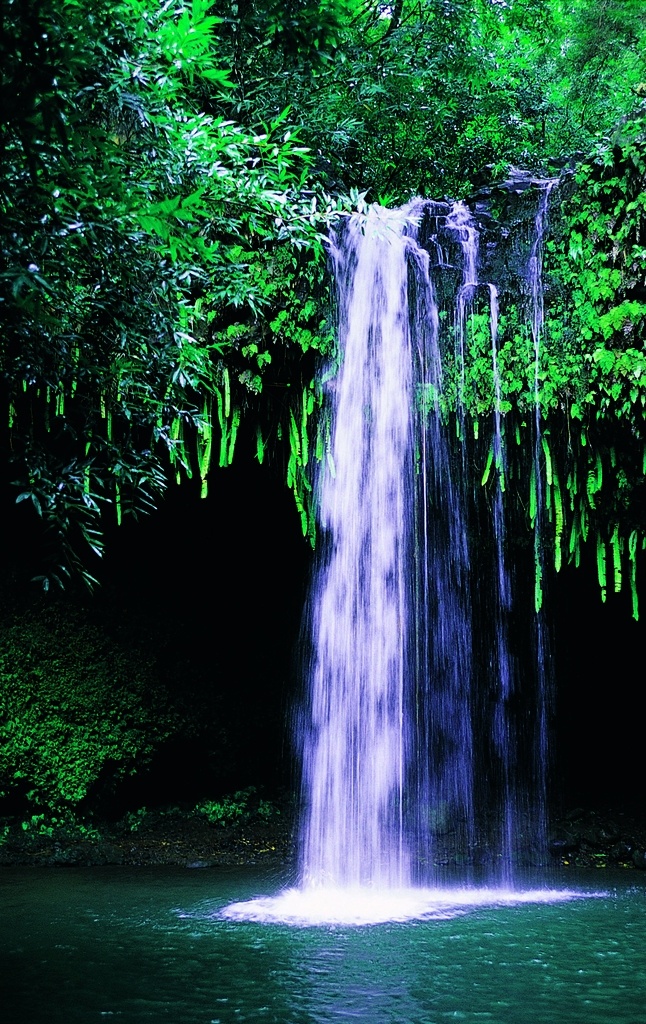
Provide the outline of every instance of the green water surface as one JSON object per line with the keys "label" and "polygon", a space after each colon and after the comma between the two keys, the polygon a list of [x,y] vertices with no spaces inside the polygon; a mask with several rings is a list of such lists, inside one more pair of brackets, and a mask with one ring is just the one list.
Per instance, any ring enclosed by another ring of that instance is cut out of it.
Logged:
{"label": "green water surface", "polygon": [[278,890],[282,880],[241,869],[102,869],[0,869],[0,1023],[5,1024],[144,1024],[167,1021],[173,1024],[330,1024],[347,1021],[381,1024],[592,1024],[646,1024],[646,878],[632,871],[616,878],[601,871],[582,879],[567,875],[559,884],[586,892],[604,890],[606,895],[549,905],[479,908],[445,920],[365,926],[301,927],[222,921],[216,915],[226,903]]}

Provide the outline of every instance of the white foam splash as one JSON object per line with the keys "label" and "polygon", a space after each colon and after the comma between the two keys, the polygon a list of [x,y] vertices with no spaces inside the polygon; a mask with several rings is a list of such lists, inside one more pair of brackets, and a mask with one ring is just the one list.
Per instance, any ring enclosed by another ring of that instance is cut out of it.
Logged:
{"label": "white foam splash", "polygon": [[418,889],[410,888],[380,891],[367,887],[321,888],[300,889],[289,888],[274,896],[260,897],[226,906],[218,916],[231,921],[249,921],[261,923],[280,923],[299,926],[334,925],[366,925],[417,920],[449,919],[483,907],[503,907],[524,904],[546,904],[601,895],[567,890],[540,889],[523,891],[493,888]]}

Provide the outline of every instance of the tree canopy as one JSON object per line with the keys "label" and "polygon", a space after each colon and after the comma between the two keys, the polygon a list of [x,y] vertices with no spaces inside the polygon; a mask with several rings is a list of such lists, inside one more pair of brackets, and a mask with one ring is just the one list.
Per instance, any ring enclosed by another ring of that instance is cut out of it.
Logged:
{"label": "tree canopy", "polygon": [[[236,3],[67,0],[6,0],[4,25],[1,218],[2,370],[6,453],[18,501],[32,506],[51,535],[51,557],[39,573],[46,588],[79,571],[91,584],[107,518],[141,514],[154,507],[172,476],[198,478],[205,492],[210,466],[232,461],[240,428],[253,437],[257,459],[280,450],[306,535],[314,536],[310,468],[327,443],[316,358],[335,349],[324,240],[335,221],[368,200],[397,205],[414,195],[463,197],[515,164],[543,177],[573,170],[544,256],[548,290],[541,405],[547,420],[577,424],[555,458],[570,498],[565,513],[552,507],[554,560],[559,561],[566,516],[573,559],[593,522],[604,581],[606,549],[635,551],[646,529],[638,510],[643,478],[645,313],[644,180],[646,153],[646,18],[641,0],[240,0]],[[513,355],[520,347],[510,314],[500,349],[508,370],[501,407],[509,423],[522,418],[531,399]],[[467,413],[477,422],[493,409],[495,395],[480,383],[467,398]]]}

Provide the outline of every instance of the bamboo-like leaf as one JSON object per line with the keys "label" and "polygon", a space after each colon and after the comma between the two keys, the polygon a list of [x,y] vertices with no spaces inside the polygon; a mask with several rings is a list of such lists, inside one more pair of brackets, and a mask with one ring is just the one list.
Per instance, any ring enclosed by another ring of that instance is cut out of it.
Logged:
{"label": "bamboo-like leaf", "polygon": [[224,383],[224,417],[228,420],[230,413],[231,398],[230,393],[230,378],[228,368],[225,367],[223,375]]}
{"label": "bamboo-like leaf", "polygon": [[258,462],[262,465],[264,460],[265,452],[265,444],[263,440],[261,431],[259,426],[256,432],[256,455]]}
{"label": "bamboo-like leaf", "polygon": [[532,463],[530,478],[529,510],[530,522],[532,528],[534,527],[536,519],[537,508],[536,475],[535,466],[533,462]]}
{"label": "bamboo-like leaf", "polygon": [[551,486],[553,475],[551,454],[546,436],[544,434],[541,439],[543,449],[545,457],[546,479],[548,486]]}
{"label": "bamboo-like leaf", "polygon": [[564,513],[562,497],[559,479],[555,467],[553,473],[553,491],[555,522],[555,570],[559,573],[562,563],[562,537],[564,525]]}
{"label": "bamboo-like leaf", "polygon": [[301,463],[301,440],[300,435],[293,412],[290,410],[290,448],[296,459],[299,464]]}
{"label": "bamboo-like leaf", "polygon": [[537,613],[541,611],[543,601],[542,578],[542,568],[538,544],[535,549],[535,574],[534,597],[535,612]]}
{"label": "bamboo-like leaf", "polygon": [[578,493],[578,482],[577,465],[576,462],[568,475],[566,487],[569,493],[569,498],[570,510],[574,513],[575,505],[575,499]]}
{"label": "bamboo-like leaf", "polygon": [[308,522],[308,516],[301,498],[295,485],[294,490],[295,503],[300,516],[301,526],[303,536],[307,536]]}
{"label": "bamboo-like leaf", "polygon": [[213,438],[212,415],[212,405],[205,396],[203,410],[203,419],[198,432],[197,439],[199,472],[202,483],[201,496],[206,497],[207,491],[206,480],[210,467],[212,455],[212,442]]}
{"label": "bamboo-like leaf", "polygon": [[632,615],[635,621],[639,621],[639,610],[636,573],[637,566],[636,558],[638,539],[637,531],[633,530],[629,536],[628,545],[632,609]]}
{"label": "bamboo-like leaf", "polygon": [[205,438],[199,454],[199,463],[200,477],[203,482],[206,478],[210,468],[212,452],[212,437],[210,433]]}
{"label": "bamboo-like leaf", "polygon": [[620,592],[622,584],[622,573],[621,556],[623,544],[619,534],[619,525],[615,524],[611,538],[611,543],[613,555],[613,566],[614,590],[616,593]]}
{"label": "bamboo-like leaf", "polygon": [[116,517],[117,525],[120,526],[122,521],[121,492],[119,482],[119,481],[115,479],[115,505]]}
{"label": "bamboo-like leaf", "polygon": [[235,446],[241,414],[239,408],[235,406],[233,412],[227,456],[229,466],[233,460]]}
{"label": "bamboo-like leaf", "polygon": [[218,388],[215,392],[218,414],[218,420],[220,428],[220,441],[219,466],[223,467],[227,465],[228,443],[228,435],[227,422],[224,413],[224,403],[222,394]]}
{"label": "bamboo-like leaf", "polygon": [[597,534],[597,570],[602,602],[606,602],[606,587],[607,583],[606,570],[606,546],[600,534]]}
{"label": "bamboo-like leaf", "polygon": [[577,514],[573,516],[570,533],[569,544],[569,553],[571,557],[579,546],[580,540],[579,522]]}
{"label": "bamboo-like leaf", "polygon": [[481,485],[485,486],[489,478],[494,458],[494,446],[492,441],[488,454],[484,472],[481,481]]}
{"label": "bamboo-like leaf", "polygon": [[308,418],[308,389],[304,387],[302,399],[302,404],[301,443],[302,465],[306,466],[308,462],[309,447],[308,442],[307,424]]}
{"label": "bamboo-like leaf", "polygon": [[[89,495],[91,490],[90,464],[87,460],[83,469],[83,478],[84,482],[83,487],[83,491],[85,495]],[[91,443],[88,439],[85,446],[85,454],[86,460],[88,459],[91,448]]]}
{"label": "bamboo-like leaf", "polygon": [[[72,356],[72,366],[75,372],[78,368],[80,355],[80,351],[78,343],[75,343]],[[76,372],[72,378],[70,390],[72,398],[76,391],[78,382]]]}

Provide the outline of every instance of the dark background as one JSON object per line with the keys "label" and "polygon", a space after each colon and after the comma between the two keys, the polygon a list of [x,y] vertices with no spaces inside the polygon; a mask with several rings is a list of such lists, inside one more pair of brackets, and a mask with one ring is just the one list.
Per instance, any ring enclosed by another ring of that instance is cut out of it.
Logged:
{"label": "dark background", "polygon": [[[157,512],[108,531],[107,552],[99,570],[101,585],[92,598],[74,593],[69,599],[82,602],[89,615],[154,651],[170,681],[191,699],[194,692],[213,721],[217,739],[185,740],[165,746],[149,768],[122,788],[117,811],[154,802],[188,800],[249,785],[263,785],[270,794],[288,791],[295,780],[290,735],[290,714],[297,698],[302,675],[298,660],[300,623],[312,565],[312,550],[301,535],[299,518],[279,461],[262,467],[244,450],[231,467],[211,472],[208,498],[201,500],[195,483],[172,484]],[[584,551],[580,569],[569,566],[547,576],[546,620],[551,637],[551,664],[555,686],[552,789],[555,806],[634,807],[643,797],[643,755],[644,623],[632,621],[629,588],[601,603],[593,547]],[[38,560],[39,543],[30,511],[10,505],[11,519],[7,534],[5,603],[25,601],[35,588],[25,582]],[[640,581],[646,615],[643,555]]]}

